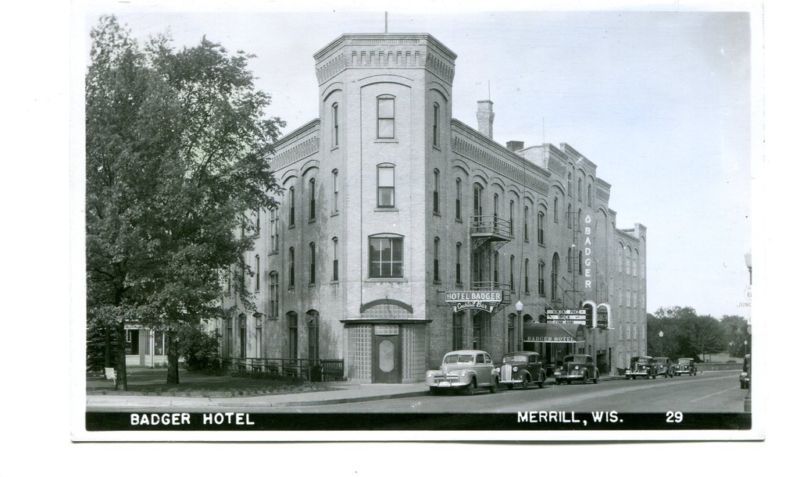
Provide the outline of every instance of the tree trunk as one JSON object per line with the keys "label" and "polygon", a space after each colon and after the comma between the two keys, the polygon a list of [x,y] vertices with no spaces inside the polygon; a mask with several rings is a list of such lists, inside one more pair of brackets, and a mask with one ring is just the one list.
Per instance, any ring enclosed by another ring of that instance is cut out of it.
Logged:
{"label": "tree trunk", "polygon": [[111,334],[111,330],[108,324],[103,324],[104,346],[104,368],[108,368],[112,367],[112,357]]}
{"label": "tree trunk", "polygon": [[177,339],[174,331],[170,329],[167,332],[167,353],[168,361],[167,384],[179,384],[179,375],[178,360],[179,356]]}
{"label": "tree trunk", "polygon": [[126,360],[125,349],[125,329],[124,320],[120,320],[117,327],[117,355],[116,378],[116,384],[115,389],[120,389],[124,391],[128,391],[127,380]]}

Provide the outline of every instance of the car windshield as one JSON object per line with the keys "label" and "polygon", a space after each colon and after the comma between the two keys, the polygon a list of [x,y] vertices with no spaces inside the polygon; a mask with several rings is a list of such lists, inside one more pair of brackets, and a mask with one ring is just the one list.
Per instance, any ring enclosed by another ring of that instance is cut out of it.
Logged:
{"label": "car windshield", "polygon": [[690,359],[685,358],[681,358],[678,360],[679,364],[687,364],[685,365],[691,364],[692,360]]}
{"label": "car windshield", "polygon": [[502,358],[502,362],[504,363],[517,362],[527,362],[529,356],[525,355],[517,354],[515,355],[507,355]]}
{"label": "car windshield", "polygon": [[474,359],[474,355],[468,354],[454,354],[445,356],[444,361],[445,364],[464,363],[472,363]]}
{"label": "car windshield", "polygon": [[584,356],[567,356],[564,361],[566,363],[584,364],[586,361],[586,357]]}
{"label": "car windshield", "polygon": [[666,364],[668,360],[665,358],[660,358],[655,360],[655,362],[659,364]]}

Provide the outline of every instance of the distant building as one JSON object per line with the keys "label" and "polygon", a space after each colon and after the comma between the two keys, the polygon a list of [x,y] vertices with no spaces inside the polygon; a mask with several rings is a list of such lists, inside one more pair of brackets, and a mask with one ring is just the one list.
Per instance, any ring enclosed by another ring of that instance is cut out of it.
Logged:
{"label": "distant building", "polygon": [[[343,359],[347,379],[359,382],[413,382],[423,380],[426,369],[437,367],[445,351],[464,348],[484,349],[498,360],[507,350],[535,349],[553,366],[570,352],[593,354],[603,372],[614,373],[646,349],[646,228],[616,229],[616,213],[609,207],[610,185],[597,176],[597,166],[568,144],[525,147],[521,141],[511,141],[505,147],[493,141],[493,102],[478,101],[478,131],[451,116],[455,53],[428,34],[353,34],[341,36],[315,54],[320,117],[281,138],[269,163],[284,191],[279,209],[259,213],[260,233],[246,261],[258,274],[246,278],[246,286],[255,293],[259,310],[211,323],[222,336],[222,355],[236,358]],[[586,310],[587,325],[548,322],[548,310]],[[224,304],[236,305],[235,287],[230,287]]]}

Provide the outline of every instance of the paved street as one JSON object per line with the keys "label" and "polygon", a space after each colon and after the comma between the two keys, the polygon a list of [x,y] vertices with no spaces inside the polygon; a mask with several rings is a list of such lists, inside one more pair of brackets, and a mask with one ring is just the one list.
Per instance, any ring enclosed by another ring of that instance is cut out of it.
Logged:
{"label": "paved street", "polygon": [[542,389],[534,388],[526,390],[502,390],[493,395],[486,391],[472,396],[458,395],[429,395],[356,403],[292,407],[271,408],[267,412],[411,412],[415,413],[468,412],[516,412],[522,410],[560,410],[582,412],[609,410],[624,412],[660,412],[670,410],[686,412],[743,412],[743,404],[746,391],[739,388],[738,372],[732,371],[707,372],[703,375],[675,377],[671,379],[643,380],[620,380],[602,381],[597,384],[547,385]]}

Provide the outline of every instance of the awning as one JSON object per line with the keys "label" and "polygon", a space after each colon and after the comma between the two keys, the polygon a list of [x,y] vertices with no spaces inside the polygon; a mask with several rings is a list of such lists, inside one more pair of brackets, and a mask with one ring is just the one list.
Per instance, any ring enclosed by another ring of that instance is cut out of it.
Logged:
{"label": "awning", "polygon": [[524,325],[523,330],[523,342],[532,343],[575,343],[584,341],[584,325],[559,324],[547,323],[533,323]]}

